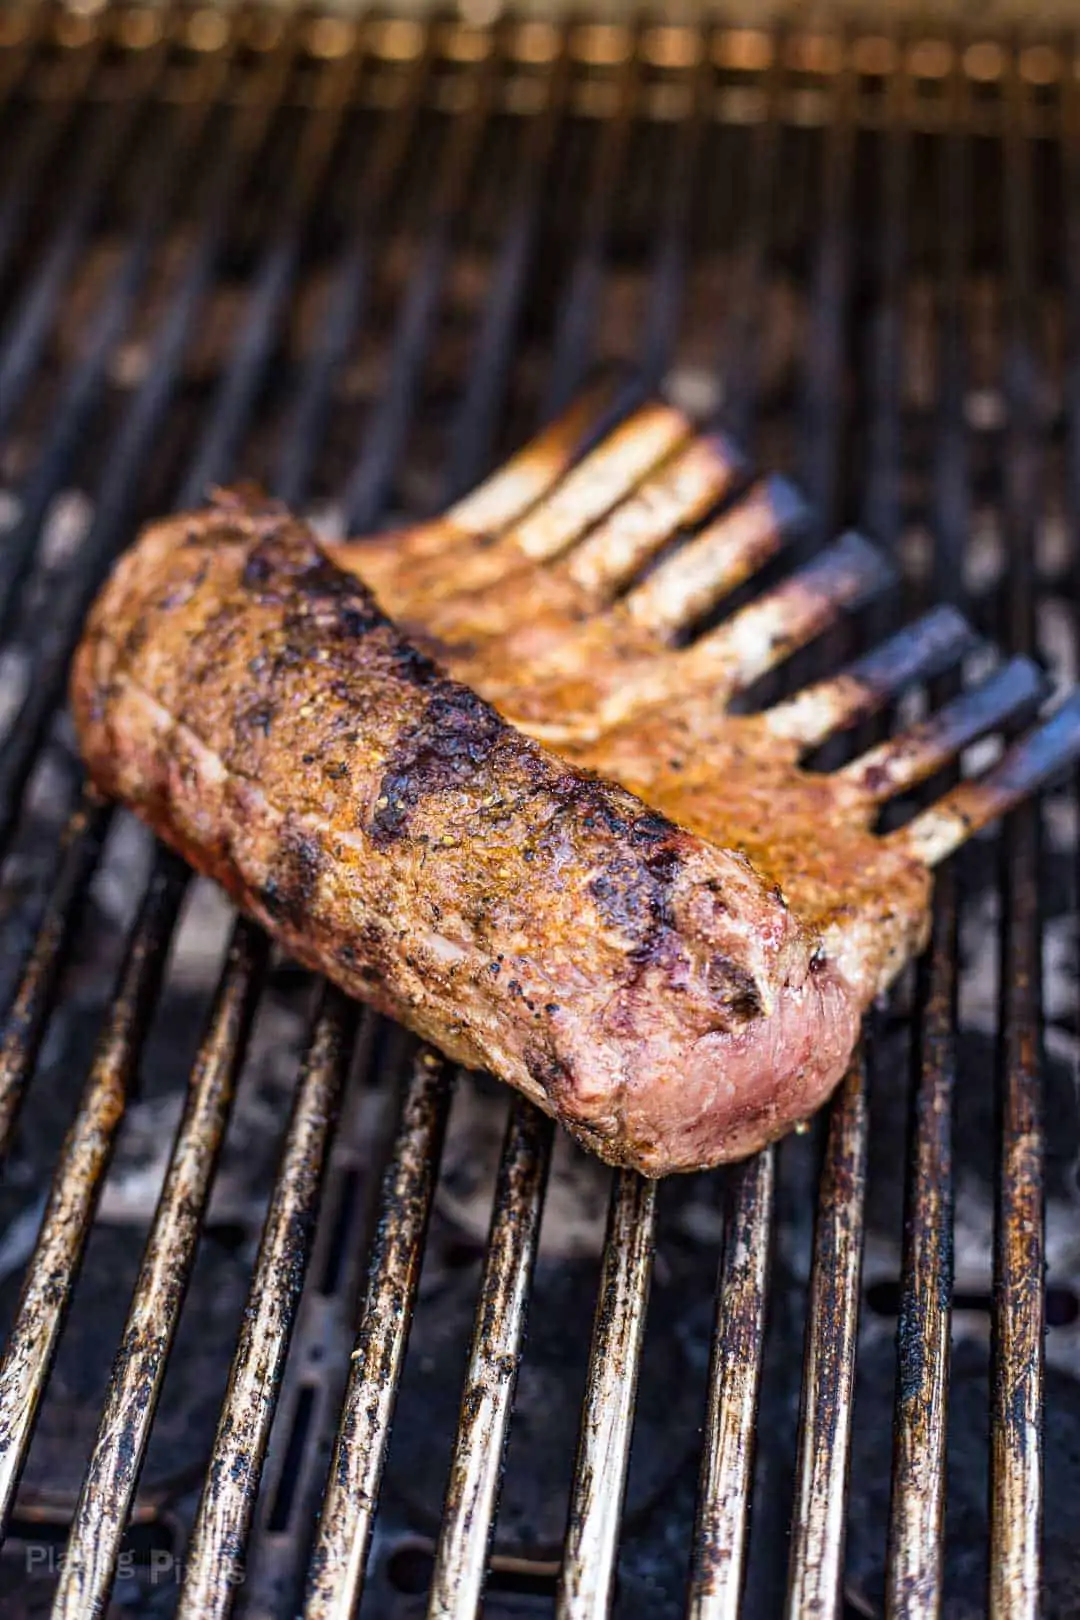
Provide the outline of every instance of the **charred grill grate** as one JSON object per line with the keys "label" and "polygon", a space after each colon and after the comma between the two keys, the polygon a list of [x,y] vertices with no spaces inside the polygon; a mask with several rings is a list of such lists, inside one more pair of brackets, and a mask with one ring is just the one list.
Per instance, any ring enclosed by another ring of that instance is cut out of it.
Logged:
{"label": "charred grill grate", "polygon": [[[1075,1197],[1074,986],[1066,964],[1076,857],[1071,788],[964,855],[939,881],[930,956],[894,1000],[819,1128],[730,1172],[672,1189],[580,1165],[525,1102],[485,1096],[324,989],[315,1000],[246,922],[233,927],[171,858],[81,795],[61,706],[66,666],[88,598],[140,517],[197,500],[211,482],[252,474],[332,526],[367,527],[455,496],[577,389],[594,359],[622,359],[723,416],[760,462],[793,470],[812,500],[819,539],[859,520],[905,564],[910,606],[947,597],[1019,653],[1039,647],[1074,680],[1080,306],[1080,82],[1072,38],[839,29],[456,23],[203,10],[60,10],[0,11],[0,467],[7,493],[0,556],[0,790],[7,1013],[0,1042],[0,1140],[9,1160],[0,1246],[0,1515],[7,1534],[0,1613],[106,1614],[113,1589],[144,1613],[346,1616],[438,1613],[510,1615],[828,1614],[1039,1613],[1044,1468],[1051,1468],[1041,1613],[1065,1614],[1076,1582],[1075,1439],[1080,1412],[1068,1217]],[[216,990],[198,974],[223,949]]]}

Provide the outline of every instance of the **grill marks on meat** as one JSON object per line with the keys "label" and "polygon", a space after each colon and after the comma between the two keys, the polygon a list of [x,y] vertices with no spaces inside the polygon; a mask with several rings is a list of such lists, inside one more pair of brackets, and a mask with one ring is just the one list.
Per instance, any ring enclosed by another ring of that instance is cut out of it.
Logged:
{"label": "grill marks on meat", "polygon": [[[641,457],[660,420],[648,407],[572,469],[539,439],[478,493],[480,512],[503,511],[503,529],[470,527],[469,501],[428,530],[334,548],[342,565],[372,578],[389,612],[423,638],[437,638],[439,660],[528,734],[554,744],[567,759],[620,784],[714,846],[741,850],[820,943],[810,975],[838,974],[862,1007],[886,987],[927,936],[931,867],[1080,753],[1080,698],[1074,697],[1007,754],[987,778],[963,783],[897,833],[881,838],[874,829],[880,803],[932,776],[973,740],[1027,714],[1045,689],[1041,672],[1026,659],[1010,659],[990,680],[840,772],[824,776],[802,768],[806,755],[835,733],[877,711],[907,685],[953,668],[975,640],[971,627],[948,607],[934,610],[834,677],[761,714],[732,714],[731,699],[891,578],[882,556],[857,535],[847,535],[710,631],[707,615],[779,553],[806,518],[802,501],[784,480],[769,476],[732,495],[743,471],[722,437],[685,434]],[[790,1092],[791,1121],[815,1105],[836,1054],[820,1019],[809,1017],[819,1040],[800,1067],[786,1001],[779,1012],[761,999],[761,983],[736,956],[718,955],[709,966],[709,987],[731,1026],[744,1020],[746,1063],[730,1047],[721,1055],[737,1085],[759,1095],[770,1064],[800,1080],[803,1108]],[[557,509],[557,543],[538,550],[530,543]],[[713,1107],[714,1156],[728,1156],[722,1137],[723,1108]],[[538,506],[515,505],[523,467]],[[775,1131],[776,1113],[761,1120],[757,1146]],[[611,470],[622,457],[636,469],[620,483]],[[433,562],[449,533],[451,556]]]}
{"label": "grill marks on meat", "polygon": [[[423,632],[456,621],[470,626],[466,642],[443,642],[440,653],[452,672],[478,689],[526,732],[551,740],[567,760],[619,783],[714,846],[742,851],[767,883],[777,886],[800,919],[824,941],[830,956],[865,1003],[882,990],[926,939],[930,872],[909,850],[874,836],[877,802],[864,783],[799,768],[809,738],[797,725],[787,735],[778,712],[746,715],[728,713],[729,704],[749,683],[890,577],[878,553],[855,536],[846,537],[697,642],[675,650],[673,644],[703,600],[741,583],[778,551],[804,518],[803,507],[787,483],[772,477],[754,485],[617,602],[600,600],[598,612],[582,624],[572,613],[535,615],[542,574],[524,584],[516,571],[499,587],[455,597],[454,571],[448,570],[436,602],[426,581],[415,582],[404,544],[395,574],[383,553],[376,573],[393,611]],[[617,513],[561,556],[557,566],[566,571],[596,546],[596,535],[617,530]],[[851,719],[874,710],[874,693],[851,680],[848,693]],[[367,560],[364,542],[338,548],[343,563],[362,572]],[[493,610],[488,634],[476,635],[483,610]],[[731,1005],[752,1006],[752,995],[732,993]],[[640,490],[627,496],[627,509],[643,503]]]}
{"label": "grill marks on meat", "polygon": [[73,701],[82,747],[97,784],[126,802],[272,932],[296,957],[404,1022],[462,1062],[491,1069],[533,1097],[605,1158],[656,1174],[741,1155],[809,1109],[838,1078],[857,1031],[858,1001],[833,966],[811,968],[818,942],[741,854],[713,847],[614,784],[594,778],[525,737],[398,632],[360,581],[331,564],[306,529],[276,506],[226,496],[205,513],[152,526],[119,564],[94,609],[74,667]]}
{"label": "grill marks on meat", "polygon": [[491,708],[466,687],[454,687],[447,691],[441,689],[430,697],[418,722],[397,741],[382,777],[369,830],[375,844],[381,846],[408,835],[411,815],[426,797],[466,786],[475,772],[486,767],[505,727]]}
{"label": "grill marks on meat", "polygon": [[670,406],[648,406],[606,438],[594,433],[586,404],[434,524],[333,551],[347,571],[371,580],[394,621],[277,506],[225,495],[207,513],[150,528],[101,594],[75,667],[74,704],[84,752],[98,784],[128,802],[304,960],[470,1064],[485,1065],[533,1097],[606,1158],[656,1174],[739,1158],[813,1111],[845,1070],[863,1011],[926,937],[931,866],[1080,753],[1080,699],[1066,703],[980,780],[968,781],[888,838],[873,831],[879,803],[935,773],[971,740],[1024,714],[1041,689],[1039,672],[1023,658],[843,771],[823,776],[802,768],[806,752],[878,709],[908,684],[951,668],[972,644],[973,632],[951,609],[935,610],[838,675],[761,714],[730,714],[733,697],[890,578],[878,553],[849,535],[711,631],[703,618],[780,550],[801,520],[801,502],[781,479],[764,479],[727,501],[741,469],[721,437],[698,438]]}

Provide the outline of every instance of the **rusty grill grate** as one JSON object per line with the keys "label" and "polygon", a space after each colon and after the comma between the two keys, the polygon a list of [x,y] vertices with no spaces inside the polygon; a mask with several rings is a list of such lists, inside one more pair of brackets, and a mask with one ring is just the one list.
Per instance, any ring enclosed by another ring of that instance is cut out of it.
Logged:
{"label": "rusty grill grate", "polygon": [[66,667],[89,596],[140,517],[196,500],[213,481],[253,474],[335,531],[438,508],[570,398],[595,360],[623,360],[724,421],[761,463],[791,470],[812,500],[819,539],[857,520],[904,564],[908,609],[948,597],[1016,652],[1039,647],[1060,679],[1074,681],[1080,485],[1080,62],[1071,36],[989,38],[934,29],[687,27],[507,19],[482,27],[412,18],[31,7],[0,10],[0,638],[0,818],[5,1019],[0,1040],[0,1316],[6,1333],[0,1377],[0,1615],[176,1612],[182,1616],[509,1615],[1065,1615],[1076,1598],[1080,1346],[1075,1309],[1075,787],[964,853],[937,884],[932,951],[874,1022],[865,1052],[815,1129],[728,1173],[657,1187],[579,1160],[528,1105],[456,1076],[326,988],[315,991],[132,825],[82,796],[62,706]]}

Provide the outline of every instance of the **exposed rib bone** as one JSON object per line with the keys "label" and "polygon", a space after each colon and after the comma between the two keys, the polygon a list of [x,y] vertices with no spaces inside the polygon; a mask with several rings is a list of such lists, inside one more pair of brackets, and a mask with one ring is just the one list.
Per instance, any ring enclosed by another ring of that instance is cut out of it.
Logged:
{"label": "exposed rib bone", "polygon": [[806,524],[807,506],[787,480],[772,475],[754,486],[739,503],[729,508],[670,557],[627,596],[622,607],[628,618],[640,628],[665,639],[699,618],[770,560]]}
{"label": "exposed rib bone", "polygon": [[688,438],[692,426],[683,414],[659,402],[642,407],[565,476],[546,500],[505,535],[506,544],[521,557],[538,563],[561,554],[635,489],[638,483]]}
{"label": "exposed rib bone", "polygon": [[965,692],[923,722],[881,743],[846,766],[841,774],[861,787],[875,803],[881,803],[923,781],[945,766],[969,744],[1031,708],[1045,693],[1046,681],[1042,671],[1031,661],[1020,657],[1007,664],[979,688]]}
{"label": "exposed rib bone", "polygon": [[858,534],[851,531],[823,550],[817,557],[771,591],[685,650],[681,657],[683,677],[696,684],[704,676],[718,676],[731,691],[743,689],[784,661],[789,655],[835,623],[843,612],[852,610],[895,582],[896,572],[883,553]]}
{"label": "exposed rib bone", "polygon": [[[486,668],[502,660],[506,667],[516,667],[524,656],[534,670],[542,652],[566,639],[585,614],[606,609],[620,586],[635,575],[680,528],[713,508],[740,475],[741,459],[728,443],[718,436],[695,440],[671,457],[576,547],[547,566],[529,567],[527,587],[523,588],[524,573],[514,573],[479,591],[468,588],[476,569],[457,570],[451,593],[425,612],[426,628],[447,643],[477,645],[503,638],[504,646],[491,648]],[[526,631],[526,647],[504,641],[520,630]]]}
{"label": "exposed rib bone", "polygon": [[[417,611],[422,603],[444,601],[492,586],[534,563],[555,557],[580,538],[691,433],[691,424],[683,414],[664,404],[654,401],[639,408],[576,464],[572,464],[579,439],[592,437],[595,412],[584,413],[566,429],[561,421],[545,435],[524,450],[513,464],[432,524],[374,541],[350,540],[329,548],[336,562],[365,579],[392,612]],[[522,517],[504,521],[514,507]]]}
{"label": "exposed rib bone", "polygon": [[931,867],[940,864],[978,830],[1002,816],[1073,763],[1080,752],[1080,693],[1074,693],[1046,721],[1015,744],[985,776],[959,783],[942,800],[881,841],[889,848],[900,850]]}
{"label": "exposed rib bone", "polygon": [[943,605],[905,627],[835,677],[812,684],[767,711],[765,718],[770,734],[799,742],[806,749],[817,747],[834,734],[874,714],[908,686],[920,680],[929,680],[944,672],[978,644],[978,638],[968,622],[955,609]]}
{"label": "exposed rib bone", "polygon": [[693,439],[641,483],[635,492],[604,519],[567,557],[566,570],[583,603],[602,603],[611,599],[678,530],[700,520],[730,491],[743,468],[743,459],[725,436],[718,434]]}
{"label": "exposed rib bone", "polygon": [[612,428],[621,393],[614,378],[595,384],[549,426],[479,486],[448,509],[446,519],[459,533],[472,537],[498,534],[512,523],[519,521],[567,472],[585,454],[594,447],[606,428]]}
{"label": "exposed rib bone", "polygon": [[554,676],[570,677],[656,655],[685,617],[692,616],[745,581],[787,542],[801,521],[806,509],[785,480],[768,478],[658,567],[651,577],[616,604],[592,613],[566,568],[536,570],[524,591],[516,578],[495,591],[449,604],[427,622],[448,643],[467,641],[478,653],[463,665],[463,675],[507,697],[525,680],[529,687]]}
{"label": "exposed rib bone", "polygon": [[834,623],[844,611],[853,609],[896,578],[884,555],[858,534],[849,533],[824,550],[818,557],[706,636],[682,650],[630,656],[624,667],[617,651],[606,667],[581,670],[561,691],[556,684],[530,691],[527,673],[518,693],[498,695],[510,715],[544,740],[563,743],[594,738],[655,708],[681,704],[693,692],[708,687],[719,709],[733,693],[745,688]]}

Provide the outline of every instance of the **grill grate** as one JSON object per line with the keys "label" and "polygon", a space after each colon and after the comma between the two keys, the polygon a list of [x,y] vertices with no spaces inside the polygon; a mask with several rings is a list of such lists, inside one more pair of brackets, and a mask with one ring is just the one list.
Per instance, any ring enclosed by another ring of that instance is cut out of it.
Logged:
{"label": "grill grate", "polygon": [[[33,7],[0,11],[0,468],[8,494],[0,559],[0,843],[8,863],[0,919],[9,941],[0,1060],[0,1145],[11,1175],[2,1263],[23,1292],[8,1299],[0,1392],[0,1519],[14,1551],[0,1613],[107,1614],[116,1577],[151,1613],[346,1616],[421,1613],[490,1614],[627,1615],[1062,1613],[1076,1559],[1055,1552],[1041,1578],[1044,1455],[1046,1259],[1064,1325],[1051,1344],[1064,1433],[1080,1414],[1068,1243],[1055,1236],[1075,1194],[1072,979],[1052,981],[1044,1020],[1042,946],[1067,938],[1075,865],[1071,787],[964,856],[939,881],[929,957],[893,1000],[819,1127],[742,1166],[677,1191],[614,1175],[603,1241],[592,1217],[593,1330],[565,1314],[580,1363],[545,1388],[550,1406],[581,1404],[579,1440],[554,1471],[570,1505],[564,1547],[504,1531],[531,1359],[553,1272],[574,1269],[549,1233],[566,1187],[605,1188],[523,1100],[484,1099],[488,1117],[507,1111],[486,1236],[465,1244],[475,1326],[441,1361],[462,1400],[436,1535],[396,1542],[390,1425],[408,1367],[439,1349],[406,1349],[434,1286],[463,1172],[453,1126],[470,1095],[431,1054],[417,1054],[328,989],[314,1002],[244,921],[228,944],[194,1060],[145,1216],[145,1246],[111,1375],[94,1386],[76,1496],[49,1500],[32,1469],[94,1260],[94,1234],[115,1223],[127,1142],[202,889],[80,789],[61,707],[66,667],[90,596],[141,516],[197,502],[208,483],[251,473],[331,527],[367,528],[455,496],[579,387],[594,359],[626,360],[724,418],[760,460],[794,469],[814,503],[817,540],[860,518],[906,565],[908,609],[946,596],[1020,653],[1039,645],[1071,679],[1080,453],[1077,434],[1080,95],[1072,39],[962,37],[942,31],[502,21],[485,28],[410,18]],[[303,1048],[268,1205],[244,1216],[250,1279],[212,1446],[183,1488],[155,1492],[148,1462],[177,1365],[229,1151],[276,1009]],[[971,1538],[947,1516],[950,1341],[980,1343],[980,1325],[952,1292],[993,1225],[989,1523]],[[671,1501],[658,1538],[634,1485],[680,1423],[681,1389],[653,1428],[643,1412],[658,1288],[720,1255],[711,1333],[692,1290],[661,1304],[690,1348],[690,1470],[652,1490]],[[862,1525],[861,1368],[894,1331],[865,1305],[899,1259],[891,1496]],[[999,1119],[983,1143],[981,1228],[966,1203],[954,1261],[964,1079],[988,1096],[995,1041]],[[969,1013],[986,988],[960,969],[964,920],[995,951],[1003,916],[992,1030],[971,1049]],[[904,1231],[874,1200],[878,1182],[900,1184],[897,1103],[911,1064]],[[97,1029],[61,1075],[54,1051],[84,981]],[[182,1519],[176,1552],[131,1567],[131,1525],[165,1522]],[[1048,1503],[1048,1546],[1075,1545],[1065,1490]],[[135,915],[108,912],[109,881],[129,895],[146,876]]]}

